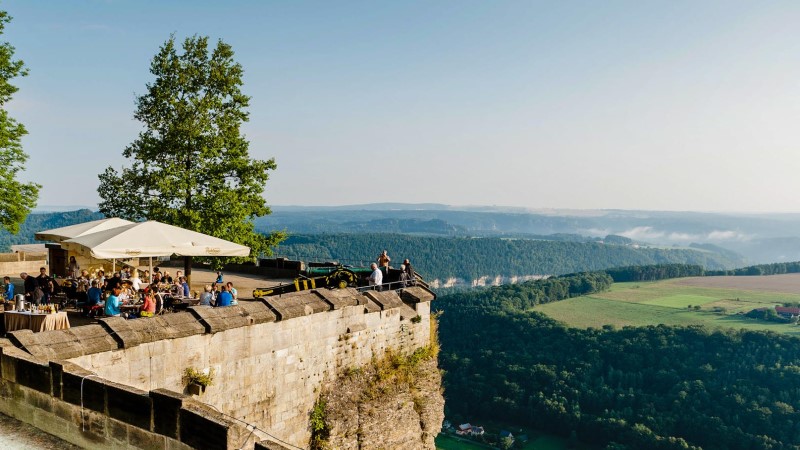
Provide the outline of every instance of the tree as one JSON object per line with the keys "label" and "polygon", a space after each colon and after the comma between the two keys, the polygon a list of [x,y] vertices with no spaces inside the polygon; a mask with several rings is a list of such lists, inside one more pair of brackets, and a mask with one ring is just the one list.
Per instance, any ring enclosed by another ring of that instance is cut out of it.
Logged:
{"label": "tree", "polygon": [[[3,42],[0,46],[0,195],[4,200],[0,209],[0,226],[14,234],[18,233],[20,225],[36,205],[39,191],[41,186],[35,183],[21,183],[17,178],[18,173],[23,169],[28,157],[22,150],[21,139],[27,132],[24,126],[8,115],[5,105],[18,90],[16,86],[10,84],[10,80],[18,76],[24,76],[28,73],[23,61],[13,59],[15,49],[7,42]],[[0,35],[12,18],[4,11],[0,11]]]}
{"label": "tree", "polygon": [[[251,159],[248,152],[249,143],[241,133],[240,126],[249,119],[248,107],[250,98],[241,92],[243,68],[234,59],[233,48],[220,40],[209,53],[208,37],[193,36],[184,40],[181,54],[176,48],[175,37],[171,36],[152,60],[150,70],[156,81],[147,84],[147,93],[137,97],[134,117],[143,123],[144,129],[135,141],[122,152],[132,165],[118,171],[109,166],[100,176],[99,194],[103,201],[99,211],[109,216],[117,216],[131,220],[156,220],[247,245],[252,249],[251,258],[271,253],[270,247],[284,239],[282,232],[266,236],[255,232],[253,219],[271,213],[263,194],[269,171],[277,168],[274,159],[264,160]],[[191,257],[184,260],[187,277],[191,272]],[[214,258],[213,263],[218,266],[224,261]]]}

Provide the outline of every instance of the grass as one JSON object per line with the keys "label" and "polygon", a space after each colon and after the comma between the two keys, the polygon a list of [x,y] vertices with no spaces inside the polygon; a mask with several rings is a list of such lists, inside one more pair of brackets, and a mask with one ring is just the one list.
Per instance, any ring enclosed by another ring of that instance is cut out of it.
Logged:
{"label": "grass", "polygon": [[[794,335],[800,335],[800,326],[765,322],[747,318],[735,313],[746,312],[759,307],[772,306],[791,301],[800,301],[800,295],[794,294],[698,287],[675,284],[673,280],[644,283],[615,283],[608,292],[537,306],[536,310],[574,327],[601,327],[608,324],[620,327],[664,324],[669,325],[704,325],[714,328],[741,328],[755,330],[767,330]],[[702,309],[695,311],[687,308],[698,304]]]}
{"label": "grass", "polygon": [[461,440],[449,435],[439,434],[435,439],[436,450],[485,450],[491,447],[482,445],[465,440]]}

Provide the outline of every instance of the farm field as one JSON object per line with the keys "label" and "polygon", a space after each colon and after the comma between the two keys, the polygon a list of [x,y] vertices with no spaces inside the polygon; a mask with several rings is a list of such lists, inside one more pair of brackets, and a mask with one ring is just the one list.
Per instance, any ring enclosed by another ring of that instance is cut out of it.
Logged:
{"label": "farm field", "polygon": [[771,276],[690,278],[648,282],[615,283],[609,291],[588,296],[537,306],[536,310],[574,327],[600,327],[604,325],[625,326],[658,325],[703,325],[714,328],[740,328],[756,330],[766,330],[800,336],[800,329],[797,325],[772,323],[748,318],[736,313],[745,313],[755,308],[779,305],[785,302],[800,302],[800,276],[794,274]]}

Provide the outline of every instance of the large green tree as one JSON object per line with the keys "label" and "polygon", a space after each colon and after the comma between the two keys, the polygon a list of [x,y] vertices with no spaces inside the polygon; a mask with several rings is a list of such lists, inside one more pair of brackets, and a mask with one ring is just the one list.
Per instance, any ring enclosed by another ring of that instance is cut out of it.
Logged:
{"label": "large green tree", "polygon": [[[0,205],[0,226],[12,233],[17,234],[20,225],[36,205],[39,190],[41,186],[35,183],[23,183],[17,179],[20,171],[24,169],[24,164],[28,157],[23,151],[20,138],[28,133],[23,125],[10,117],[5,107],[18,88],[9,82],[16,77],[27,75],[27,71],[22,60],[14,60],[14,47],[7,42],[3,42],[0,46],[0,197],[3,201]],[[4,11],[0,11],[0,34],[2,34],[11,17]]]}
{"label": "large green tree", "polygon": [[[262,160],[249,158],[249,144],[239,128],[248,118],[249,97],[241,92],[243,67],[234,60],[234,52],[230,45],[220,41],[210,50],[208,37],[191,37],[184,40],[181,53],[176,46],[175,37],[171,36],[153,59],[150,69],[156,80],[147,85],[147,92],[137,98],[134,117],[145,125],[137,139],[122,152],[131,164],[118,170],[110,166],[100,176],[99,195],[103,199],[100,209],[103,214],[134,220],[157,220],[251,246],[253,258],[261,253],[270,254],[270,248],[282,239],[282,234],[263,235],[254,231],[253,218],[271,213],[263,194],[269,171],[277,168],[274,159]],[[186,258],[185,269],[188,275],[191,271],[191,258]],[[225,262],[214,258],[216,265]]]}

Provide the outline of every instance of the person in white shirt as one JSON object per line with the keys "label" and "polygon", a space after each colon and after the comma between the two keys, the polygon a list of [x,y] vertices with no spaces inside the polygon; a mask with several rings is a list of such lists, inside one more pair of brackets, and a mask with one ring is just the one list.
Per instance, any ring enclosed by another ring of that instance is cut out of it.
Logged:
{"label": "person in white shirt", "polygon": [[376,263],[372,263],[370,267],[373,271],[368,278],[369,285],[374,287],[375,290],[382,291],[382,281],[383,275]]}

